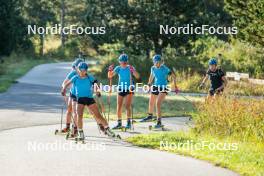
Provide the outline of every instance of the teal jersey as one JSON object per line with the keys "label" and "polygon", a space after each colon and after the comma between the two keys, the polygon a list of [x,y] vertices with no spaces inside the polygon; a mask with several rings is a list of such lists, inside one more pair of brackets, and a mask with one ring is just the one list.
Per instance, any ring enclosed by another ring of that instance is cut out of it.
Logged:
{"label": "teal jersey", "polygon": [[151,69],[151,73],[154,77],[154,84],[152,85],[157,86],[167,86],[168,83],[167,78],[168,80],[168,76],[171,72],[169,68],[164,65],[161,65],[158,69],[156,66],[152,66]]}
{"label": "teal jersey", "polygon": [[[77,75],[77,71],[76,70],[72,70],[66,77],[66,79],[70,80],[75,76]],[[74,84],[73,83],[70,89],[71,94],[76,95]]]}
{"label": "teal jersey", "polygon": [[[122,90],[128,90],[128,89],[130,85],[131,77],[130,79],[131,73],[129,66],[127,66],[124,68],[120,66],[116,66],[114,70],[115,73],[118,74],[119,78],[118,82],[118,86],[121,87]],[[133,86],[133,82],[132,80],[132,84]]]}
{"label": "teal jersey", "polygon": [[87,77],[82,78],[78,75],[74,76],[71,80],[72,84],[74,84],[77,98],[83,97],[92,98],[93,98],[93,85],[96,81],[94,77],[92,75],[88,75]]}

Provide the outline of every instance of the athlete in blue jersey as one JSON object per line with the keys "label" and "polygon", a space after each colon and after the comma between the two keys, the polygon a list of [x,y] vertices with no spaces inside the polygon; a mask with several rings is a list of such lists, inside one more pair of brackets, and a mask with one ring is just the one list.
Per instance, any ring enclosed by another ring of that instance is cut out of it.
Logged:
{"label": "athlete in blue jersey", "polygon": [[70,81],[64,85],[61,92],[64,96],[66,92],[66,88],[72,83],[75,87],[75,91],[77,99],[77,114],[78,120],[77,124],[78,130],[78,137],[81,141],[82,140],[84,139],[83,126],[83,116],[84,108],[87,107],[90,113],[91,112],[92,113],[97,123],[99,124],[100,128],[105,134],[113,136],[113,132],[109,129],[107,121],[105,120],[101,114],[93,97],[94,90],[94,88],[98,96],[100,96],[100,92],[98,90],[97,80],[91,75],[87,73],[88,66],[86,63],[82,62],[78,64],[78,72],[79,74],[72,77]]}
{"label": "athlete in blue jersey", "polygon": [[117,92],[118,90],[117,101],[117,116],[118,120],[117,125],[112,129],[118,129],[122,128],[122,109],[123,101],[125,100],[126,113],[127,117],[127,123],[126,128],[130,129],[131,127],[131,109],[132,111],[131,104],[132,104],[134,87],[133,76],[135,76],[137,80],[138,78],[139,80],[139,75],[138,73],[133,66],[129,65],[128,64],[128,56],[125,54],[121,54],[118,59],[120,65],[115,67],[116,68],[109,68],[108,74],[108,78],[111,79],[116,75],[118,75],[118,87]]}
{"label": "athlete in blue jersey", "polygon": [[174,73],[165,65],[162,63],[161,56],[156,54],[153,58],[153,64],[154,64],[151,68],[151,73],[149,79],[148,84],[151,89],[151,93],[150,97],[149,102],[148,116],[145,118],[141,120],[141,122],[145,122],[152,121],[153,119],[153,114],[155,105],[156,105],[157,123],[155,127],[160,127],[162,126],[161,121],[162,116],[161,113],[161,106],[169,90],[168,83],[168,76],[170,76],[173,78],[174,86],[171,91],[178,91],[176,84],[176,77]]}
{"label": "athlete in blue jersey", "polygon": [[[66,133],[67,132],[70,130],[71,116],[72,115],[73,115],[75,122],[75,124],[77,124],[77,120],[76,105],[76,101],[77,101],[76,97],[75,88],[73,84],[72,85],[70,89],[70,95],[68,99],[67,100],[67,104],[66,121],[66,126],[63,130],[62,128],[62,132]],[[77,71],[77,67],[80,62],[83,62],[83,60],[79,58],[77,58],[72,64],[72,69],[68,74],[62,84],[62,87],[68,82],[76,75],[78,74]],[[77,127],[75,127],[74,130],[74,134],[78,133],[77,132]]]}

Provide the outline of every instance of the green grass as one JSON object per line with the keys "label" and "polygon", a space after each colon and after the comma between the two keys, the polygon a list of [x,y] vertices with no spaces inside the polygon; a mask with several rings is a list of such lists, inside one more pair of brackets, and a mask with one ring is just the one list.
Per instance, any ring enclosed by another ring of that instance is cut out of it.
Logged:
{"label": "green grass", "polygon": [[242,82],[244,81],[239,82],[233,81],[229,81],[228,85],[226,89],[226,94],[240,95],[253,96],[264,96],[264,85],[252,84],[254,83],[246,82]]}
{"label": "green grass", "polygon": [[13,56],[8,57],[3,59],[6,61],[0,65],[0,92],[5,92],[12,84],[16,82],[15,80],[22,76],[26,73],[32,68],[37,65],[45,63],[54,62],[54,60],[46,59],[34,59],[29,57],[13,55]]}
{"label": "green grass", "polygon": [[[138,146],[162,150],[170,152],[182,154],[209,161],[218,166],[226,167],[239,173],[242,175],[257,176],[264,175],[264,110],[264,100],[246,99],[240,99],[224,97],[218,97],[216,100],[203,103],[196,104],[196,112],[192,113],[194,123],[193,127],[187,132],[173,132],[144,135],[140,135],[129,138],[126,140]],[[219,149],[211,149],[207,145],[200,149],[193,147],[185,148],[188,142],[192,144],[191,146],[204,143],[202,141],[207,141],[216,145],[225,144],[227,150]],[[178,148],[160,148],[160,143],[161,141],[176,145]]]}
{"label": "green grass", "polygon": [[[205,135],[196,135],[192,132],[168,132],[164,133],[159,133],[144,135],[139,135],[132,137],[128,138],[127,141],[132,143],[137,146],[155,149],[161,150],[193,157],[196,158],[209,161],[217,166],[228,168],[242,175],[249,176],[259,176],[264,175],[264,144],[261,142],[254,143],[237,141],[233,138],[216,138],[215,136]],[[211,148],[206,145],[201,148],[190,147],[186,147],[186,143],[190,142],[193,146],[204,143],[202,142],[207,141],[206,144],[212,143],[216,145],[217,144],[226,144],[226,148],[219,148],[219,150]],[[162,144],[166,144],[167,141],[172,146],[178,146],[176,147],[160,147],[162,140],[163,142]]]}
{"label": "green grass", "polygon": [[231,136],[236,137],[237,140],[246,141],[260,141],[264,142],[264,100],[260,99],[259,100],[253,99],[240,99],[224,97],[218,97],[217,101],[204,103],[197,105],[197,113],[193,115],[195,123],[194,129],[197,134],[210,134],[216,136],[222,137]]}
{"label": "green grass", "polygon": [[[190,116],[195,110],[193,103],[184,99],[183,97],[179,96],[169,95],[164,102],[161,108],[165,110],[162,112],[163,116],[167,117],[178,116]],[[133,102],[133,117],[136,118],[141,118],[146,116],[147,115],[148,107],[149,95],[147,94],[135,94]],[[111,119],[115,120],[117,119],[116,114],[116,94],[112,94],[111,96],[110,117]],[[108,105],[107,100],[108,94],[103,94],[102,97],[102,102],[104,102],[105,111],[106,117],[108,113]],[[193,101],[198,101],[202,99],[198,98],[192,98],[188,97],[189,99]],[[125,112],[125,108],[123,106],[123,118],[124,120],[126,116]],[[91,117],[91,115],[90,115],[86,112],[84,117]]]}

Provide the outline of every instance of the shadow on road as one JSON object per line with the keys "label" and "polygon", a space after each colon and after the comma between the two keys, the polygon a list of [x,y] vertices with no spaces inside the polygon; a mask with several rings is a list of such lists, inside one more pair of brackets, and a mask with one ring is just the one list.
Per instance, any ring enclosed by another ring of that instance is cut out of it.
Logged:
{"label": "shadow on road", "polygon": [[59,93],[60,89],[57,87],[38,85],[24,83],[20,83],[12,86],[6,93],[0,94],[0,110],[2,109],[15,110],[19,110],[35,112],[57,113],[62,107],[64,104],[63,99],[60,95]]}

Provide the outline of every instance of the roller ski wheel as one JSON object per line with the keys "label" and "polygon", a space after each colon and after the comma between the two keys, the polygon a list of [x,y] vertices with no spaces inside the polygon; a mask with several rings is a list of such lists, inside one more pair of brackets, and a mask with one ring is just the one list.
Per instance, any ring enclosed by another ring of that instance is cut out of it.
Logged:
{"label": "roller ski wheel", "polygon": [[56,136],[58,134],[59,130],[56,129],[54,133]]}
{"label": "roller ski wheel", "polygon": [[59,130],[56,129],[54,133],[56,135],[67,135],[68,132],[67,131]]}
{"label": "roller ski wheel", "polygon": [[76,137],[75,140],[75,142],[76,144],[80,142],[80,143],[85,144],[85,138]]}
{"label": "roller ski wheel", "polygon": [[121,140],[121,136],[119,134],[115,136],[117,137],[115,138],[119,138],[117,139]]}
{"label": "roller ski wheel", "polygon": [[105,133],[106,135],[111,138],[121,139],[121,136],[118,134],[116,134],[108,129],[105,131]]}
{"label": "roller ski wheel", "polygon": [[70,136],[69,132],[66,136],[66,140],[68,140]]}
{"label": "roller ski wheel", "polygon": [[121,136],[118,134],[114,134],[116,135],[108,136],[111,138],[121,140]]}
{"label": "roller ski wheel", "polygon": [[85,142],[85,137],[83,131],[81,131],[77,133],[75,139],[75,143],[81,142],[83,145]]}
{"label": "roller ski wheel", "polygon": [[71,139],[75,139],[76,138],[76,134],[68,133],[66,136],[66,140]]}

